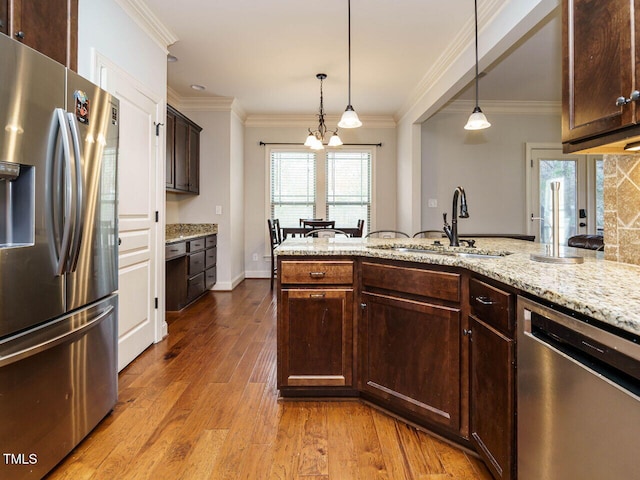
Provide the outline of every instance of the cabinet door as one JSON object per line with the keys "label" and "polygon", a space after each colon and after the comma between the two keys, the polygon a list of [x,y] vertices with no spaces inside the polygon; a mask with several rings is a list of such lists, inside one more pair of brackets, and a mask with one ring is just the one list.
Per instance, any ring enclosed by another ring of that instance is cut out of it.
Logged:
{"label": "cabinet door", "polygon": [[8,34],[8,8],[9,0],[0,0],[0,33],[4,34]]}
{"label": "cabinet door", "polygon": [[514,479],[515,436],[514,385],[514,341],[473,316],[470,318],[471,332],[471,419],[471,440],[496,479]]}
{"label": "cabinet door", "polygon": [[281,305],[282,311],[278,333],[278,387],[352,386],[353,354],[353,289],[283,289],[281,296]]}
{"label": "cabinet door", "polygon": [[188,168],[187,166],[188,174],[188,188],[189,192],[199,194],[199,168],[200,146],[199,136],[200,137],[199,129],[190,124],[189,129]]}
{"label": "cabinet door", "polygon": [[175,115],[171,111],[167,111],[166,126],[166,188],[175,189],[175,171],[174,173],[175,165]]}
{"label": "cabinet door", "polygon": [[188,160],[188,153],[189,125],[184,119],[179,116],[176,116],[175,121],[175,134],[174,161],[175,189],[181,191],[188,191],[189,185]]}
{"label": "cabinet door", "polygon": [[377,397],[392,407],[396,406],[456,431],[460,429],[460,310],[452,308],[382,295],[364,293],[363,298],[363,315],[360,334],[361,348],[359,359],[361,368],[360,389]]}
{"label": "cabinet door", "polygon": [[631,125],[635,122],[635,103],[623,106],[616,106],[616,99],[621,96],[629,97],[633,89],[638,88],[633,83],[632,19],[633,3],[628,0],[565,0],[563,6],[563,90],[562,141],[566,142],[593,136]]}
{"label": "cabinet door", "polygon": [[74,70],[77,66],[77,22],[78,0],[13,0],[12,21],[12,32],[14,37],[26,45],[63,64]]}

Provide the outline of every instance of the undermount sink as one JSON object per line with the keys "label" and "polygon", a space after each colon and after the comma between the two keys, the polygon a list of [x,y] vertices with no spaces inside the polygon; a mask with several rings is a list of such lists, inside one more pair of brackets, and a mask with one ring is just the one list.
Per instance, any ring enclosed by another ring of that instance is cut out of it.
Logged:
{"label": "undermount sink", "polygon": [[513,252],[505,251],[485,251],[481,250],[475,251],[470,251],[469,247],[464,250],[447,248],[448,247],[432,248],[423,248],[416,246],[386,245],[381,245],[379,246],[371,246],[368,248],[373,248],[387,250],[392,250],[397,252],[408,253],[431,254],[449,256],[468,258],[483,258],[487,259],[494,258],[503,258]]}

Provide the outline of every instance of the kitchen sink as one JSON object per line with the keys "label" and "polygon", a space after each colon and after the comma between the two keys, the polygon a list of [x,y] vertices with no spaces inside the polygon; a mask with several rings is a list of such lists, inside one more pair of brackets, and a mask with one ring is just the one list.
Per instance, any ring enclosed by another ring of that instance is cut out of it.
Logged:
{"label": "kitchen sink", "polygon": [[493,251],[482,250],[470,251],[470,248],[466,248],[444,247],[434,248],[414,246],[390,245],[380,245],[378,246],[369,246],[369,248],[388,250],[405,253],[431,254],[458,257],[467,258],[483,258],[487,259],[494,258],[503,258],[513,252],[491,250]]}

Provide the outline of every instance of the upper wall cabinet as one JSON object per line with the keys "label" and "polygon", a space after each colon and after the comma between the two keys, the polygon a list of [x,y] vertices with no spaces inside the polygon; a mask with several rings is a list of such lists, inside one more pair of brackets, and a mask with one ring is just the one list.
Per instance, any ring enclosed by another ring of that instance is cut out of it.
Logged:
{"label": "upper wall cabinet", "polygon": [[172,107],[168,105],[167,112],[166,177],[166,189],[170,192],[199,194],[199,181],[200,133],[202,128],[190,120]]}
{"label": "upper wall cabinet", "polygon": [[66,66],[77,71],[78,0],[0,0],[0,32],[7,34],[24,44],[36,50]]}
{"label": "upper wall cabinet", "polygon": [[562,139],[565,153],[587,151],[604,153],[622,151],[625,145],[640,136],[638,101],[640,97],[640,86],[636,80],[640,56],[640,46],[636,42],[640,18],[636,21],[634,14],[640,7],[640,0],[563,0],[563,90]]}

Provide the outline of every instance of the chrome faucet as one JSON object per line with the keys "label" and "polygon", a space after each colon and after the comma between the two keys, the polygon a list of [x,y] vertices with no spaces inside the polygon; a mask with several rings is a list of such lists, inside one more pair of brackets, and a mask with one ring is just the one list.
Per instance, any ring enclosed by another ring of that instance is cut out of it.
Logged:
{"label": "chrome faucet", "polygon": [[451,227],[447,222],[447,214],[443,213],[444,226],[443,230],[450,242],[450,246],[460,246],[458,237],[457,220],[457,207],[459,196],[460,198],[460,209],[459,218],[468,218],[469,216],[467,206],[466,195],[464,190],[462,187],[458,186],[454,192],[453,196],[452,219]]}

